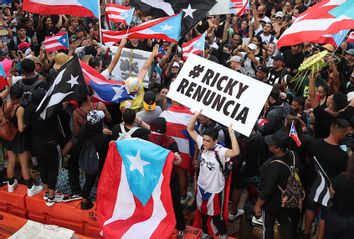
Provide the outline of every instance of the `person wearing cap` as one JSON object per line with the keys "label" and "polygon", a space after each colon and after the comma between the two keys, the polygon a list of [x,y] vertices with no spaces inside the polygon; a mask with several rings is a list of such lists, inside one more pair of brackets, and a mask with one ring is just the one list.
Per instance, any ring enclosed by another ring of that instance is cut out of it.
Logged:
{"label": "person wearing cap", "polygon": [[236,55],[233,56],[226,62],[229,63],[229,67],[233,70],[234,70],[238,72],[246,75],[247,74],[246,70],[242,67],[242,60],[240,56]]}
{"label": "person wearing cap", "polygon": [[131,100],[126,100],[121,102],[120,105],[120,109],[123,113],[126,108],[130,108],[136,111],[140,111],[142,109],[143,105],[144,90],[143,85],[143,80],[149,69],[155,57],[159,54],[158,49],[159,51],[159,46],[157,43],[154,47],[152,52],[149,57],[146,61],[136,77],[131,77],[127,79],[125,83],[125,87],[128,93],[135,97]]}
{"label": "person wearing cap", "polygon": [[273,66],[269,71],[267,78],[267,83],[271,85],[275,85],[281,82],[281,79],[288,73],[286,69],[284,67],[284,56],[280,53],[273,57]]}
{"label": "person wearing cap", "polygon": [[273,23],[273,28],[276,33],[275,36],[277,39],[280,36],[282,29],[285,25],[284,16],[283,12],[281,11],[277,11],[279,12],[276,12],[275,16],[276,22]]}
{"label": "person wearing cap", "polygon": [[10,54],[10,58],[13,59],[17,58],[19,56],[18,53],[18,48],[19,44],[24,43],[22,42],[31,43],[31,39],[26,35],[26,26],[21,24],[20,24],[16,27],[17,33],[17,35],[13,37],[8,45],[8,47]]}
{"label": "person wearing cap", "polygon": [[139,117],[145,122],[148,124],[149,124],[162,113],[162,111],[161,107],[156,105],[156,96],[154,92],[152,91],[148,91],[146,92],[145,92],[143,100],[143,110],[137,113],[137,117]]}
{"label": "person wearing cap", "polygon": [[256,58],[255,53],[257,49],[257,45],[253,43],[251,43],[247,45],[242,45],[243,50],[247,53],[246,54],[243,59],[244,68],[246,71],[248,76],[252,77],[255,78],[256,68],[259,64],[259,57],[257,57]]}
{"label": "person wearing cap", "polygon": [[267,76],[269,72],[268,66],[267,68],[265,65],[260,65],[257,67],[256,78],[256,79],[262,82],[267,83]]}
{"label": "person wearing cap", "polygon": [[204,53],[203,57],[206,59],[207,59],[216,63],[219,63],[219,61],[217,57],[216,56],[212,54],[214,48],[212,48],[208,42],[205,42],[204,46],[204,50],[203,53]]}
{"label": "person wearing cap", "polygon": [[296,153],[287,149],[288,145],[288,134],[281,130],[271,135],[268,135],[263,139],[268,146],[268,148],[272,155],[260,168],[260,192],[256,203],[253,210],[256,217],[262,217],[262,211],[264,211],[264,217],[263,221],[264,225],[264,239],[274,239],[274,225],[277,220],[280,225],[281,234],[284,235],[284,238],[290,239],[294,238],[295,230],[294,232],[292,222],[290,219],[290,208],[282,207],[282,193],[278,187],[285,188],[287,183],[290,172],[287,166],[292,166],[295,164],[296,169],[299,165],[299,161]]}
{"label": "person wearing cap", "polygon": [[272,34],[273,28],[273,27],[272,23],[268,22],[264,24],[263,29],[256,35],[259,36],[262,38],[262,44],[264,45],[268,45],[270,43],[276,43],[277,41],[274,34]]}
{"label": "person wearing cap", "polygon": [[265,15],[266,11],[266,6],[264,5],[259,5],[258,8],[254,7],[253,8],[253,17],[251,21],[251,27],[253,24],[253,28],[256,35],[257,34],[261,31],[262,31],[264,24],[268,22],[269,23],[271,23],[271,20]]}
{"label": "person wearing cap", "polygon": [[30,55],[25,58],[32,60],[35,64],[35,72],[39,74],[41,74],[43,69],[43,64],[38,57],[37,57],[33,55]]}

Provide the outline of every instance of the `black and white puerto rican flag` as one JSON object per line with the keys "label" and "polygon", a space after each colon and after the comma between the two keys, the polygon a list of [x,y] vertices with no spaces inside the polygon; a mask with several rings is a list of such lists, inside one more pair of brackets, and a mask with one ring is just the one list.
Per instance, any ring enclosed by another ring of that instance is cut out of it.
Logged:
{"label": "black and white puerto rican flag", "polygon": [[320,164],[316,158],[315,156],[314,159],[314,165],[317,176],[312,186],[309,194],[309,198],[318,203],[324,206],[327,206],[330,199],[330,193],[329,188],[331,184],[330,180]]}
{"label": "black and white puerto rican flag", "polygon": [[87,90],[82,71],[77,55],[70,60],[66,63],[59,69],[54,81],[36,110],[37,112],[41,112],[39,116],[43,119],[46,119],[52,116],[55,111],[57,106],[63,102],[73,100],[77,98],[76,93],[79,86]]}

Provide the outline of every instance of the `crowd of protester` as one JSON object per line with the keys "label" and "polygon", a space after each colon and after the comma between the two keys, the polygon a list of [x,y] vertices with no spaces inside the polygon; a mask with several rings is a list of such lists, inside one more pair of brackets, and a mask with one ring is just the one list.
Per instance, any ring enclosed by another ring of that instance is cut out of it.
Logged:
{"label": "crowd of protester", "polygon": [[[109,48],[100,42],[98,21],[94,19],[63,15],[42,16],[21,11],[21,1],[14,0],[12,5],[4,6],[0,14],[0,62],[12,60],[12,65],[7,78],[8,84],[0,93],[2,112],[17,129],[16,137],[12,140],[1,139],[5,169],[2,176],[7,179],[8,191],[13,192],[20,180],[16,178],[16,161],[20,161],[22,178],[28,189],[28,196],[32,196],[45,189],[46,206],[52,206],[58,202],[82,199],[81,208],[85,210],[93,207],[91,192],[98,179],[104,163],[110,141],[133,137],[149,140],[173,151],[176,155],[171,184],[173,203],[177,221],[178,238],[183,238],[186,226],[183,211],[194,203],[202,215],[204,239],[209,238],[206,225],[207,217],[211,215],[222,239],[226,238],[227,230],[220,206],[212,213],[202,210],[201,202],[208,191],[219,202],[225,187],[225,178],[222,173],[230,160],[233,162],[230,193],[229,221],[237,220],[244,214],[250,215],[252,223],[263,226],[266,239],[274,238],[274,225],[279,225],[281,238],[309,238],[315,234],[320,238],[354,238],[354,159],[352,155],[354,122],[354,44],[345,41],[338,47],[307,42],[278,49],[276,43],[281,35],[299,15],[316,1],[290,0],[252,1],[250,12],[241,16],[233,15],[208,16],[180,40],[181,44],[207,31],[203,57],[272,86],[272,90],[250,137],[245,137],[197,112],[194,116],[187,107],[167,98],[170,84],[174,81],[184,64],[180,44],[153,39],[127,39],[117,43],[118,49],[116,54],[112,54]],[[60,67],[75,55],[109,79],[118,61],[123,47],[151,51],[150,56],[136,77],[129,77],[124,84],[134,99],[116,104],[107,104],[94,100],[92,89],[79,89],[77,100],[63,103],[52,117],[43,120],[36,110],[53,81]],[[280,188],[285,188],[290,174],[288,167],[296,167],[306,194],[300,209],[282,207]],[[331,202],[326,208],[307,197],[316,177],[313,162],[315,156],[331,181]],[[292,80],[304,59],[324,49],[334,54],[326,60],[326,66],[318,74],[304,78],[301,84],[295,84]],[[88,139],[92,140],[99,155],[99,171],[93,174],[85,173],[85,183],[81,189],[79,178],[80,174],[79,161],[81,150]],[[70,40],[70,49],[47,53],[42,44],[44,38],[63,31],[67,32]],[[56,194],[57,178],[63,163],[63,155],[69,173],[70,195]],[[174,139],[176,131],[186,129],[196,144],[194,152]],[[42,185],[35,185],[31,179],[30,168],[38,168]],[[137,10],[132,26],[152,19]],[[301,146],[288,136],[292,123],[296,127]],[[143,88],[142,81],[150,67],[152,71],[148,88]],[[194,174],[199,174],[196,193],[191,191]],[[241,194],[248,194],[246,205],[240,205]],[[170,121],[178,122],[179,127],[171,127]],[[129,0],[124,0],[121,4],[129,7]],[[116,29],[126,29],[121,25],[115,25]],[[185,117],[178,118],[177,113],[182,113]],[[248,204],[254,206],[252,210],[247,209]],[[271,163],[276,160],[287,164]],[[219,171],[208,167],[220,167]]]}

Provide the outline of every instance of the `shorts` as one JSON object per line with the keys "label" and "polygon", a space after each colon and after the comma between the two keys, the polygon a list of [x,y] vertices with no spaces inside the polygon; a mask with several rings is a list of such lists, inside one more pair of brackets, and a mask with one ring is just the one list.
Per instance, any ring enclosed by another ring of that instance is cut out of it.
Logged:
{"label": "shorts", "polygon": [[23,133],[18,132],[15,137],[12,141],[2,140],[2,141],[4,148],[13,152],[16,154],[20,154],[24,152],[29,150],[29,143],[27,135]]}
{"label": "shorts", "polygon": [[242,167],[240,164],[235,164],[237,165],[232,168],[231,181],[231,190],[233,189],[237,189],[242,190],[240,189],[245,189],[247,185],[247,183],[243,176],[241,171]]}

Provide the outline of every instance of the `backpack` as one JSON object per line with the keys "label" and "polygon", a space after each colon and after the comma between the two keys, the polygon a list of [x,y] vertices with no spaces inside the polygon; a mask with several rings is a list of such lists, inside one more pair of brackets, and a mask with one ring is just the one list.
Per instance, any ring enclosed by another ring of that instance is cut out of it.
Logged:
{"label": "backpack", "polygon": [[295,156],[293,152],[294,151],[290,151],[293,157],[293,165],[291,166],[287,165],[287,164],[280,160],[273,160],[271,163],[275,162],[284,165],[289,169],[290,173],[285,187],[283,190],[278,184],[278,187],[282,193],[281,197],[282,201],[282,207],[291,208],[297,208],[302,209],[302,201],[304,200],[305,196],[305,192],[295,167]]}
{"label": "backpack", "polygon": [[31,98],[33,92],[39,85],[39,84],[43,82],[40,80],[38,80],[38,75],[37,77],[37,81],[35,82],[31,85],[27,85],[23,83],[23,80],[20,80],[19,83],[20,86],[23,90],[23,94],[20,101],[21,105],[21,106],[26,107],[30,104],[32,99]]}
{"label": "backpack", "polygon": [[92,140],[88,139],[89,140],[86,140],[81,150],[79,158],[79,167],[86,173],[90,175],[94,175],[98,172],[99,162],[99,155],[96,149],[96,147]]}
{"label": "backpack", "polygon": [[[5,140],[10,141],[12,141],[15,137],[17,133],[18,130],[16,126],[10,121],[12,109],[7,111],[5,111],[4,106],[5,108],[5,103],[4,103],[0,111],[0,137]],[[18,106],[15,111],[16,114],[16,112],[19,106]]]}
{"label": "backpack", "polygon": [[118,140],[126,139],[131,138],[132,138],[132,134],[140,127],[135,127],[131,128],[128,132],[125,130],[124,124],[120,124],[121,133],[119,135]]}
{"label": "backpack", "polygon": [[[230,175],[232,171],[233,163],[231,160],[227,162],[225,162],[225,169],[222,164],[219,156],[217,152],[216,147],[215,147],[211,150],[214,151],[215,157],[218,163],[224,177],[226,178]],[[201,154],[202,154],[204,150],[204,146],[202,144],[201,150]]]}

